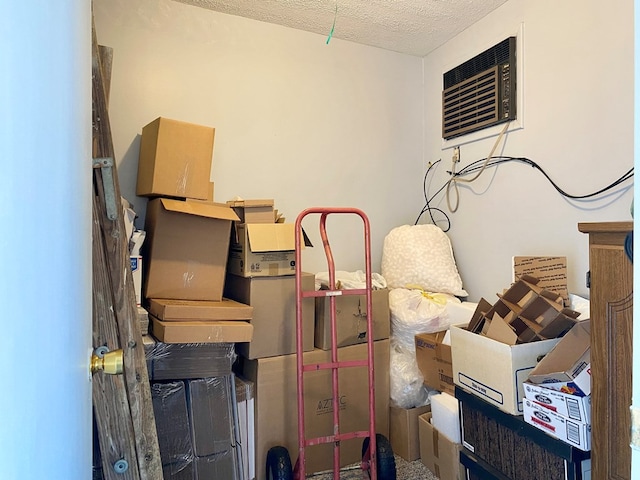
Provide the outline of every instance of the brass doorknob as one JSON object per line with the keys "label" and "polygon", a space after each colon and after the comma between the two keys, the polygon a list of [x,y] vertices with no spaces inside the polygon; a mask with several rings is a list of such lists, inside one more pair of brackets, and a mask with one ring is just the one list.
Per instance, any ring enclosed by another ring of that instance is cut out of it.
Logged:
{"label": "brass doorknob", "polygon": [[122,348],[117,350],[104,352],[99,352],[99,354],[93,353],[91,360],[91,373],[93,374],[98,371],[102,371],[107,374],[115,375],[123,373],[123,352]]}

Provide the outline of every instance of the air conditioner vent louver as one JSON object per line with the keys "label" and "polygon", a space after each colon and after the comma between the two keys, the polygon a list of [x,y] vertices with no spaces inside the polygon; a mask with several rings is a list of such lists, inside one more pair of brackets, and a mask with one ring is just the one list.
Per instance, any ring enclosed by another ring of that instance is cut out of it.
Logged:
{"label": "air conditioner vent louver", "polygon": [[443,138],[448,139],[516,118],[515,87],[515,37],[511,37],[444,74],[443,107],[442,118]]}

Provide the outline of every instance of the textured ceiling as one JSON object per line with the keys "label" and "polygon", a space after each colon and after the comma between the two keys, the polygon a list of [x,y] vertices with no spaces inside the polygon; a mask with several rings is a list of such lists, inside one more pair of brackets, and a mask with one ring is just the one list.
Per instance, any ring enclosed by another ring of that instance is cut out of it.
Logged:
{"label": "textured ceiling", "polygon": [[450,39],[507,1],[503,0],[173,0],[228,14],[235,15],[329,36],[335,19],[335,26],[333,37],[358,43],[417,56],[424,56]]}

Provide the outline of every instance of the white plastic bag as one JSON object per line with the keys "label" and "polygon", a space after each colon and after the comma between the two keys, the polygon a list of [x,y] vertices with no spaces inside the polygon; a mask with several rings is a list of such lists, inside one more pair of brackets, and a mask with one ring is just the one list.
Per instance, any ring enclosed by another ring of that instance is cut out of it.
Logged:
{"label": "white plastic bag", "polygon": [[448,303],[461,303],[459,299],[451,295],[443,294],[434,294],[415,289],[396,288],[389,291],[389,300],[391,324],[391,337],[406,350],[415,352],[414,336],[418,333],[430,333],[445,330],[450,326],[450,319],[446,308]]}
{"label": "white plastic bag", "polygon": [[382,276],[386,279],[389,288],[410,288],[415,286],[429,292],[444,293],[462,297],[469,295],[462,287],[462,281],[457,268],[449,238],[443,230],[436,226],[430,225],[405,225],[392,229],[384,239],[381,269]]}

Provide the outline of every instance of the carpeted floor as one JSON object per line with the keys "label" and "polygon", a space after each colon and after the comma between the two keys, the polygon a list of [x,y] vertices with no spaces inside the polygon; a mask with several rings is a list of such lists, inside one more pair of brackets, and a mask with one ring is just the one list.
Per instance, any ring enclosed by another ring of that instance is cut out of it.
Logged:
{"label": "carpeted floor", "polygon": [[[409,462],[396,455],[395,456],[397,480],[437,480],[437,478],[432,472],[428,470],[420,460]],[[340,480],[360,480],[368,478],[361,468],[359,464],[354,464],[353,466],[347,467],[341,470]],[[333,480],[333,475],[331,471],[327,473],[322,473],[306,476],[310,480]],[[382,478],[378,480],[386,480]]]}

